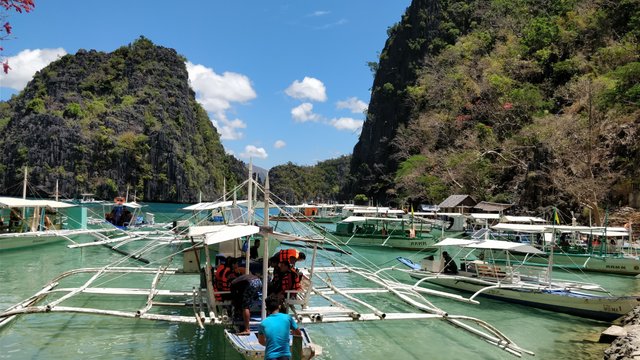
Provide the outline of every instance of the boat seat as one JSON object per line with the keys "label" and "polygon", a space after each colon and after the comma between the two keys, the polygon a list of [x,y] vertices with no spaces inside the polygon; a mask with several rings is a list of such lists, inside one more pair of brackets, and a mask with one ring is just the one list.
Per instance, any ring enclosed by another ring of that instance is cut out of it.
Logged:
{"label": "boat seat", "polygon": [[485,264],[477,264],[475,265],[478,276],[481,277],[503,278],[507,276],[506,272],[503,270],[501,268]]}

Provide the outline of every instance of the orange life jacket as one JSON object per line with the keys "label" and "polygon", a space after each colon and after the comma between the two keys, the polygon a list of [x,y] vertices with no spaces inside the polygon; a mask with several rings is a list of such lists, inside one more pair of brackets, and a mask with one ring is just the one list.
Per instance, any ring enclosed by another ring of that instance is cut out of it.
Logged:
{"label": "orange life jacket", "polygon": [[[214,291],[230,291],[230,284],[233,279],[232,274],[233,273],[232,269],[227,267],[226,268],[224,264],[220,264],[216,270],[215,274],[214,285]],[[222,296],[220,293],[215,295],[217,301],[223,301]]]}
{"label": "orange life jacket", "polygon": [[281,291],[286,293],[286,291],[293,290],[300,290],[301,287],[299,274],[293,269],[290,270],[283,274],[281,274]]}
{"label": "orange life jacket", "polygon": [[290,257],[294,257],[296,260],[298,257],[299,253],[297,250],[293,249],[284,249],[286,250],[281,250],[279,253],[279,261],[289,263],[290,259]]}

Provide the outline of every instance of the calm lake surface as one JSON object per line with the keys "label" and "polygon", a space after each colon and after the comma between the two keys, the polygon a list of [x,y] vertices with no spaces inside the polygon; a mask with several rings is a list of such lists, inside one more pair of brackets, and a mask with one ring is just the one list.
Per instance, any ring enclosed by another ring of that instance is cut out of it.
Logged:
{"label": "calm lake surface", "polygon": [[[19,317],[0,330],[0,359],[237,359],[241,358],[225,340],[221,330],[209,328],[202,330],[195,326],[81,314],[46,313]],[[314,342],[323,347],[323,355],[318,359],[516,359],[511,355],[439,320],[413,320],[409,321],[386,321],[308,325]],[[480,305],[470,305],[439,298],[431,297],[433,303],[451,314],[474,316],[487,321],[505,334],[520,346],[536,353],[536,357],[522,356],[533,359],[601,359],[606,345],[596,343],[599,335],[609,324],[482,298]],[[0,252],[0,308],[4,309],[36,293],[46,283],[62,272],[75,268],[103,266],[123,258],[122,256],[103,247],[91,247],[80,249],[67,249],[65,241],[53,244],[20,250]],[[615,294],[640,294],[640,281],[632,277],[594,274],[572,274],[556,271],[557,277],[584,280],[599,283]],[[391,249],[357,248],[357,253],[380,267],[395,266],[395,256],[405,256],[419,262],[420,255],[405,251],[396,251]],[[170,222],[180,215],[178,204],[150,204],[145,210],[156,214],[156,222]],[[395,278],[411,282],[407,275],[395,272]],[[130,262],[121,265],[139,266],[140,263]],[[320,264],[328,265],[328,260],[319,259]],[[120,300],[113,299],[114,304],[121,305]],[[311,265],[307,259],[301,266]]]}

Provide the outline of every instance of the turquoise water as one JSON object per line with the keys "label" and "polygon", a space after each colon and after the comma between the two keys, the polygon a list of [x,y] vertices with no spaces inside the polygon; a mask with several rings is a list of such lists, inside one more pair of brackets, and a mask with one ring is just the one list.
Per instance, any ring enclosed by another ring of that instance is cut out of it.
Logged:
{"label": "turquoise water", "polygon": [[[240,359],[239,355],[224,340],[220,329],[208,328],[202,331],[197,326],[79,314],[46,313],[19,317],[4,328],[0,328],[0,359],[172,359],[181,358],[204,359]],[[323,347],[322,359],[456,359],[475,357],[479,359],[514,359],[509,354],[441,321],[435,320],[413,320],[409,321],[386,321],[307,325],[314,341]],[[452,314],[473,316],[488,321],[522,347],[535,352],[538,359],[601,359],[606,345],[596,343],[599,335],[609,324],[482,298],[480,305],[470,305],[439,298],[431,298],[433,303]],[[57,274],[73,268],[103,266],[123,257],[103,247],[92,247],[81,249],[68,249],[63,242],[38,247],[13,251],[0,252],[0,308],[4,309],[32,295]],[[631,277],[591,274],[585,280],[600,283],[616,294],[640,294],[640,281]],[[381,267],[395,265],[395,256],[405,256],[418,260],[420,256],[410,252],[388,249],[358,248],[358,255]],[[151,204],[147,210],[156,214],[156,222],[168,222],[175,219],[177,206],[170,204]],[[124,304],[112,298],[114,307],[139,304]],[[577,279],[577,275],[562,273],[557,276]],[[395,273],[396,278],[410,281],[407,275]],[[349,257],[330,253],[339,260],[345,260]],[[139,266],[140,264],[130,260],[123,265]],[[320,258],[320,264],[328,264],[328,260]],[[300,266],[310,266],[309,260]]]}

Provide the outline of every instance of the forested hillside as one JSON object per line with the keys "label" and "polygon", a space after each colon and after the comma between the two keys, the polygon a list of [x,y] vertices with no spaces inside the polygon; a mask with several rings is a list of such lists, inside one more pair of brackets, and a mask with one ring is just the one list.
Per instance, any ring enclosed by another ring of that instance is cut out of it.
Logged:
{"label": "forested hillside", "polygon": [[313,166],[302,166],[296,165],[290,162],[286,164],[273,167],[269,173],[271,191],[277,201],[289,204],[300,204],[304,202],[310,203],[313,202],[319,203],[332,201],[335,202],[345,201],[345,196],[340,192],[344,188],[349,177],[349,168],[350,156],[344,156],[320,162]]}
{"label": "forested hillside", "polygon": [[216,130],[204,110],[195,100],[195,94],[189,86],[185,60],[172,49],[157,46],[147,39],[141,38],[111,53],[80,50],[76,55],[66,55],[38,72],[24,90],[9,101],[0,103],[0,185],[5,194],[17,195],[22,193],[23,166],[29,166],[29,183],[34,188],[52,192],[57,179],[63,196],[73,196],[83,192],[95,192],[98,198],[109,199],[116,195],[123,195],[127,187],[142,201],[194,202],[201,191],[204,199],[214,199],[221,195],[224,177],[229,187],[245,176],[244,164],[225,153]]}
{"label": "forested hillside", "polygon": [[481,200],[515,203],[529,209],[551,205],[575,209],[586,204],[595,209],[629,204],[640,207],[640,1],[636,0],[553,0],[414,0],[398,24],[388,28],[389,37],[378,61],[367,118],[351,162],[350,194],[364,193],[376,199],[398,204],[409,202],[438,203],[450,194],[470,194]]}

